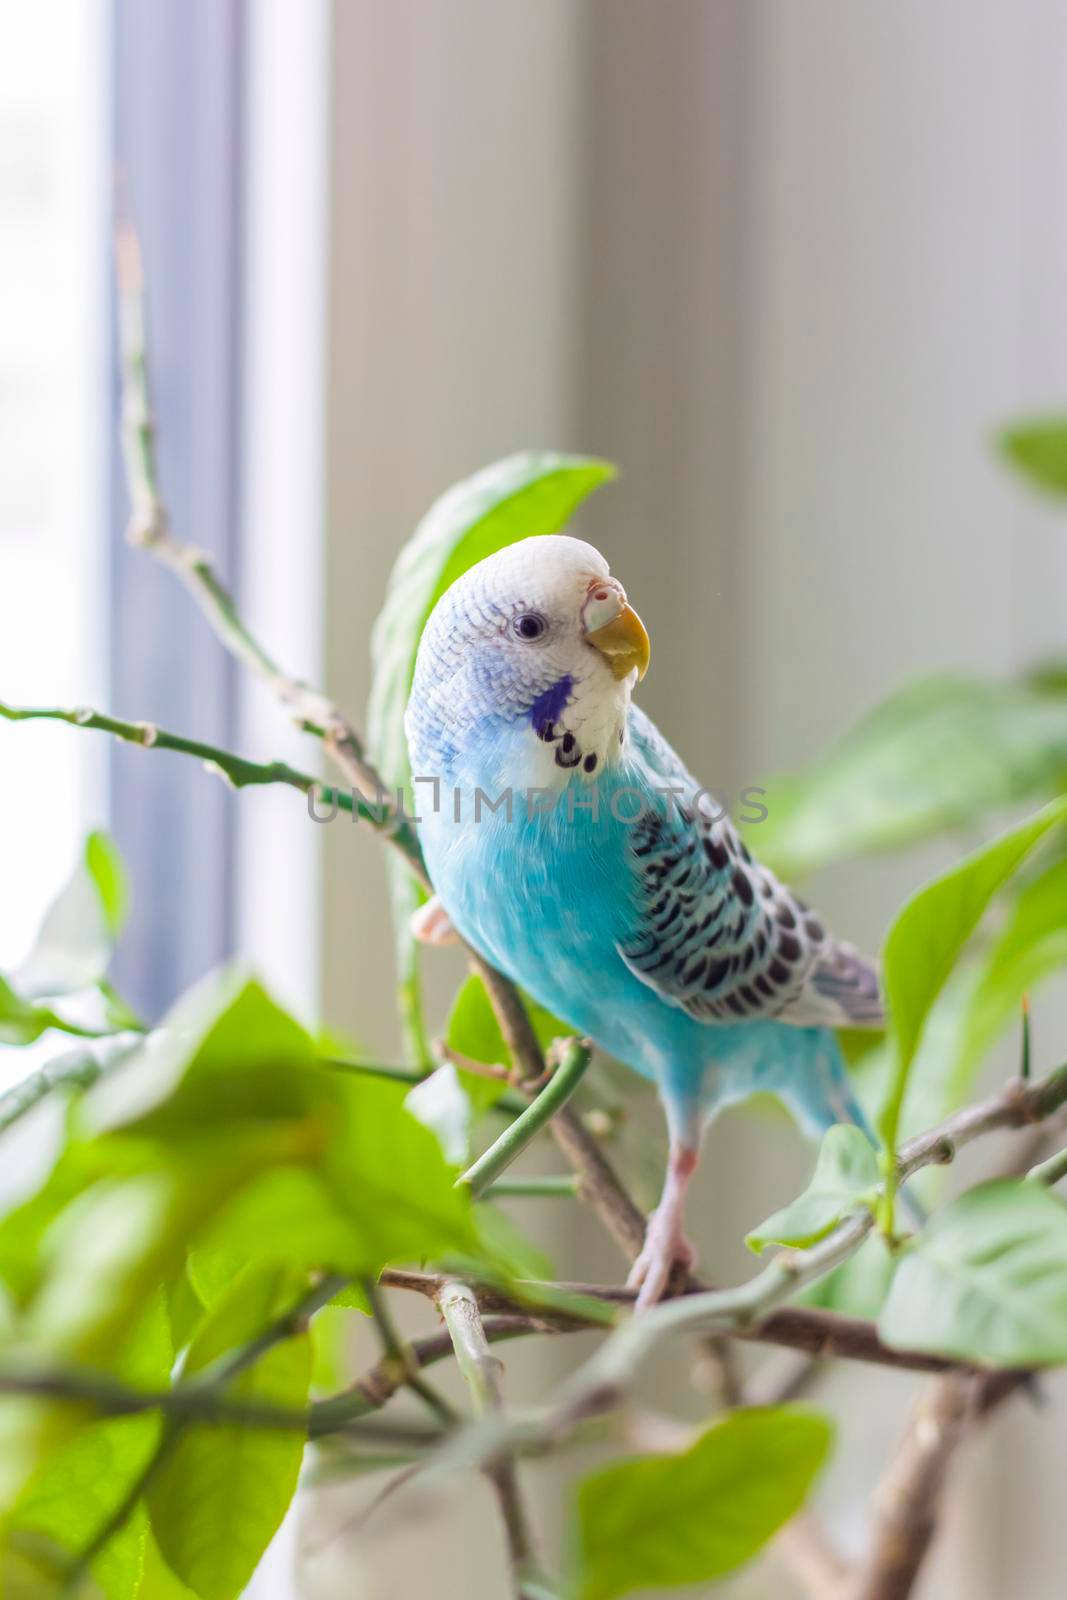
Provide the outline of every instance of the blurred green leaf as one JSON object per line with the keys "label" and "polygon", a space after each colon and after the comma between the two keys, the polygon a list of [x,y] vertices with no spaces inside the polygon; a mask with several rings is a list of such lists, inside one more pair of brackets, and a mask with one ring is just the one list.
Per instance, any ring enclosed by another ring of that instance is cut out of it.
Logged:
{"label": "blurred green leaf", "polygon": [[883,950],[883,969],[892,1056],[890,1079],[878,1126],[888,1150],[895,1152],[901,1109],[911,1067],[928,1013],[992,898],[1044,835],[1067,819],[1067,799],[1061,798],[971,855],[948,872],[921,889],[905,904],[889,931]]}
{"label": "blurred green leaf", "polygon": [[684,1453],[640,1458],[589,1475],[578,1487],[577,1600],[610,1600],[638,1589],[713,1582],[750,1560],[802,1505],[830,1449],[833,1433],[829,1420],[814,1411],[793,1407],[737,1410],[709,1429]]}
{"label": "blurred green leaf", "polygon": [[1055,495],[1067,495],[1067,417],[1057,416],[1017,424],[1001,432],[999,443],[1006,458],[1032,483]]}
{"label": "blurred green leaf", "polygon": [[902,1252],[878,1324],[883,1340],[896,1348],[927,1350],[961,1360],[996,1366],[1036,1366],[1067,1361],[1067,1206],[1040,1184],[1004,1179],[972,1188],[939,1212]]}
{"label": "blurred green leaf", "polygon": [[857,1252],[826,1276],[818,1280],[797,1296],[797,1302],[846,1315],[871,1319],[876,1318],[884,1302],[893,1273],[893,1259],[879,1236],[871,1235]]}
{"label": "blurred green leaf", "polygon": [[1009,1025],[1018,1026],[1022,999],[1054,972],[1067,969],[1067,859],[1056,860],[1022,890],[1014,904],[1009,919],[979,964],[967,1009],[962,1019],[950,1062],[956,1098],[965,1092],[980,1061]]}
{"label": "blurred green leaf", "polygon": [[203,1321],[206,1305],[194,1286],[187,1262],[183,1262],[164,1284],[164,1296],[174,1349],[179,1352],[187,1345]]}
{"label": "blurred green leaf", "polygon": [[193,1600],[193,1593],[173,1572],[164,1559],[149,1525],[145,1514],[145,1526],[143,1569],[140,1587],[136,1592],[136,1600]]}
{"label": "blurred green leaf", "polygon": [[62,1021],[51,1008],[26,1000],[16,992],[0,974],[0,1044],[20,1046],[32,1043],[51,1027],[63,1027]]}
{"label": "blurred green leaf", "polygon": [[1004,683],[940,675],[907,686],[881,704],[801,775],[772,778],[766,786],[767,818],[748,831],[754,850],[787,878],[801,877],[830,862],[865,852],[896,847],[951,830],[1009,806],[1060,792],[1067,781],[1067,694],[1036,682]]}
{"label": "blurred green leaf", "polygon": [[109,1371],[127,1357],[141,1311],[183,1259],[185,1247],[247,1174],[240,1156],[230,1171],[217,1162],[211,1171],[162,1165],[158,1170],[133,1177],[101,1180],[74,1199],[42,1237],[43,1281],[25,1315],[25,1334],[40,1347]]}
{"label": "blurred green leaf", "polygon": [[214,976],[182,998],[138,1052],[92,1090],[85,1103],[85,1120],[95,1130],[121,1129],[141,1135],[173,1138],[222,1131],[238,1122],[285,1122],[307,1117],[328,1092],[326,1072],[316,1066],[316,1052],[310,1037],[255,980],[231,970]]}
{"label": "blurred green leaf", "polygon": [[[296,1488],[305,1442],[299,1432],[231,1426],[194,1426],[185,1430],[148,1487],[147,1499],[153,1532],[168,1565],[201,1600],[235,1600],[247,1583],[284,1516]],[[286,1268],[256,1268],[244,1272],[215,1308],[190,1349],[182,1377],[193,1376],[254,1337],[295,1302],[304,1279]],[[231,1398],[293,1408],[306,1406],[310,1377],[310,1343],[305,1331],[276,1344],[228,1387]]]}
{"label": "blurred green leaf", "polygon": [[[3,1518],[0,1560],[0,1594],[17,1593],[19,1572],[36,1571],[36,1588],[28,1588],[27,1594],[60,1596],[69,1563],[83,1553],[117,1510],[153,1453],[162,1429],[158,1415],[96,1419],[75,1409],[55,1407],[67,1419],[67,1430],[54,1436],[58,1443],[25,1484]],[[139,1506],[120,1531],[110,1538],[91,1563],[90,1574],[98,1590],[110,1600],[127,1600],[137,1595],[147,1523],[143,1506]],[[157,1298],[141,1319],[123,1377],[134,1386],[157,1390],[169,1385],[172,1349],[161,1300]]]}
{"label": "blurred green leaf", "polygon": [[350,1379],[350,1353],[352,1348],[353,1332],[356,1326],[351,1310],[332,1302],[314,1315],[309,1328],[312,1355],[311,1388],[321,1394],[336,1394]]}
{"label": "blurred green leaf", "polygon": [[89,1093],[82,1122],[98,1136],[70,1144],[40,1193],[0,1223],[0,1272],[23,1307],[27,1333],[49,1348],[105,1367],[114,1361],[145,1298],[187,1265],[192,1286],[204,1305],[213,1304],[237,1272],[250,1263],[321,1269],[373,1277],[388,1261],[432,1258],[452,1250],[482,1256],[467,1193],[454,1187],[454,1175],[433,1135],[403,1107],[404,1085],[332,1072],[319,1064],[308,1036],[254,983],[213,986],[207,1016],[201,1002]]}
{"label": "blurred green leaf", "polygon": [[329,1303],[330,1307],[356,1310],[367,1316],[371,1315],[371,1306],[367,1295],[363,1288],[354,1283],[346,1286],[340,1290]]}
{"label": "blurred green leaf", "polygon": [[822,1141],[813,1177],[806,1191],[789,1205],[778,1211],[746,1236],[746,1243],[758,1255],[769,1244],[806,1248],[825,1236],[858,1204],[873,1201],[880,1179],[877,1155],[866,1135],[857,1127],[840,1123],[828,1129]]}
{"label": "blurred green leaf", "polygon": [[345,1078],[335,1127],[318,1166],[330,1194],[364,1244],[364,1267],[355,1276],[374,1275],[386,1262],[434,1257],[452,1249],[478,1251],[469,1197],[454,1185],[454,1171],[445,1160],[437,1139],[404,1108],[404,1086],[371,1078]]}
{"label": "blurred green leaf", "polygon": [[91,988],[104,978],[125,916],[127,893],[124,869],[115,846],[104,833],[93,833],[88,836],[80,864],[44,917],[32,951],[13,976],[14,988],[27,999],[65,995]]}

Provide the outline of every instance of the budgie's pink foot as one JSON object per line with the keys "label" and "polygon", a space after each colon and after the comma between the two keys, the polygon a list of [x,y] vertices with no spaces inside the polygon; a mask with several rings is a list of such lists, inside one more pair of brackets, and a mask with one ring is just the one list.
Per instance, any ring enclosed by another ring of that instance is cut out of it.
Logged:
{"label": "budgie's pink foot", "polygon": [[627,1280],[628,1287],[639,1289],[634,1311],[639,1312],[657,1303],[665,1294],[676,1269],[688,1273],[696,1263],[696,1251],[681,1229],[680,1222],[668,1220],[661,1227],[658,1211],[650,1216],[644,1246],[633,1266]]}
{"label": "budgie's pink foot", "polygon": [[411,931],[416,940],[430,945],[441,946],[459,942],[459,936],[440,900],[435,895],[413,913],[410,921]]}
{"label": "budgie's pink foot", "polygon": [[684,1210],[687,1187],[698,1160],[698,1151],[691,1145],[672,1142],[665,1185],[660,1204],[649,1217],[644,1245],[628,1277],[628,1286],[639,1290],[634,1309],[639,1312],[658,1302],[667,1290],[676,1267],[687,1272],[695,1265],[696,1252],[684,1233]]}

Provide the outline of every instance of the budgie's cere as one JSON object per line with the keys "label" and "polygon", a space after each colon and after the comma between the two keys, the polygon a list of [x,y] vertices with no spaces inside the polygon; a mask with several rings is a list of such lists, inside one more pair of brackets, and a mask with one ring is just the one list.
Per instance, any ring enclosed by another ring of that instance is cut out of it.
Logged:
{"label": "budgie's cere", "polygon": [[658,1085],[668,1117],[671,1151],[665,1190],[632,1275],[642,1305],[660,1297],[675,1262],[692,1260],[682,1229],[684,1200],[705,1123],[720,1107],[762,1088],[777,1092],[813,1134],[839,1120],[860,1120],[830,1028],[881,1021],[877,981],[871,964],[830,937],[817,917],[751,857],[733,827],[630,697],[650,658],[647,634],[599,552],[576,538],[550,536],[527,539],[490,556],[462,576],[438,602],[423,633],[406,723],[414,776],[439,780],[437,805],[420,802],[422,844],[436,897],[416,920],[420,936],[438,941],[453,928],[541,1003]]}

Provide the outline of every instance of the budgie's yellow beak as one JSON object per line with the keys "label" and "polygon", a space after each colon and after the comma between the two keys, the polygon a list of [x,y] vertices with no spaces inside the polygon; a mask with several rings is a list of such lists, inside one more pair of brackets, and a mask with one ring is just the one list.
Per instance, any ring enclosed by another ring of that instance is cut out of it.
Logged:
{"label": "budgie's yellow beak", "polygon": [[639,616],[615,584],[593,585],[583,610],[583,623],[586,641],[606,657],[616,680],[622,680],[636,668],[639,682],[649,667],[651,649],[648,634]]}

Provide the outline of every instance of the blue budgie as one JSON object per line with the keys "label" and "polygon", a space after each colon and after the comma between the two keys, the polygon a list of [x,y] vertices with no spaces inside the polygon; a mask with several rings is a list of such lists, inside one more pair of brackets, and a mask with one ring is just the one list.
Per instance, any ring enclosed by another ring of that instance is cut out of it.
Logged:
{"label": "blue budgie", "polygon": [[752,857],[737,832],[631,697],[650,660],[648,635],[600,552],[581,540],[555,535],[525,539],[484,559],[455,582],[435,605],[421,639],[406,721],[421,841],[436,897],[416,915],[416,933],[433,943],[458,934],[547,1008],[657,1085],[666,1110],[671,1150],[663,1193],[630,1278],[642,1308],[662,1296],[675,1264],[694,1260],[683,1227],[686,1189],[697,1162],[702,1130],[717,1110],[760,1089],[777,1093],[813,1137],[842,1119],[863,1125],[832,1030],[836,1026],[878,1026],[883,1018],[876,971],[866,959],[832,937],[815,914]]}

